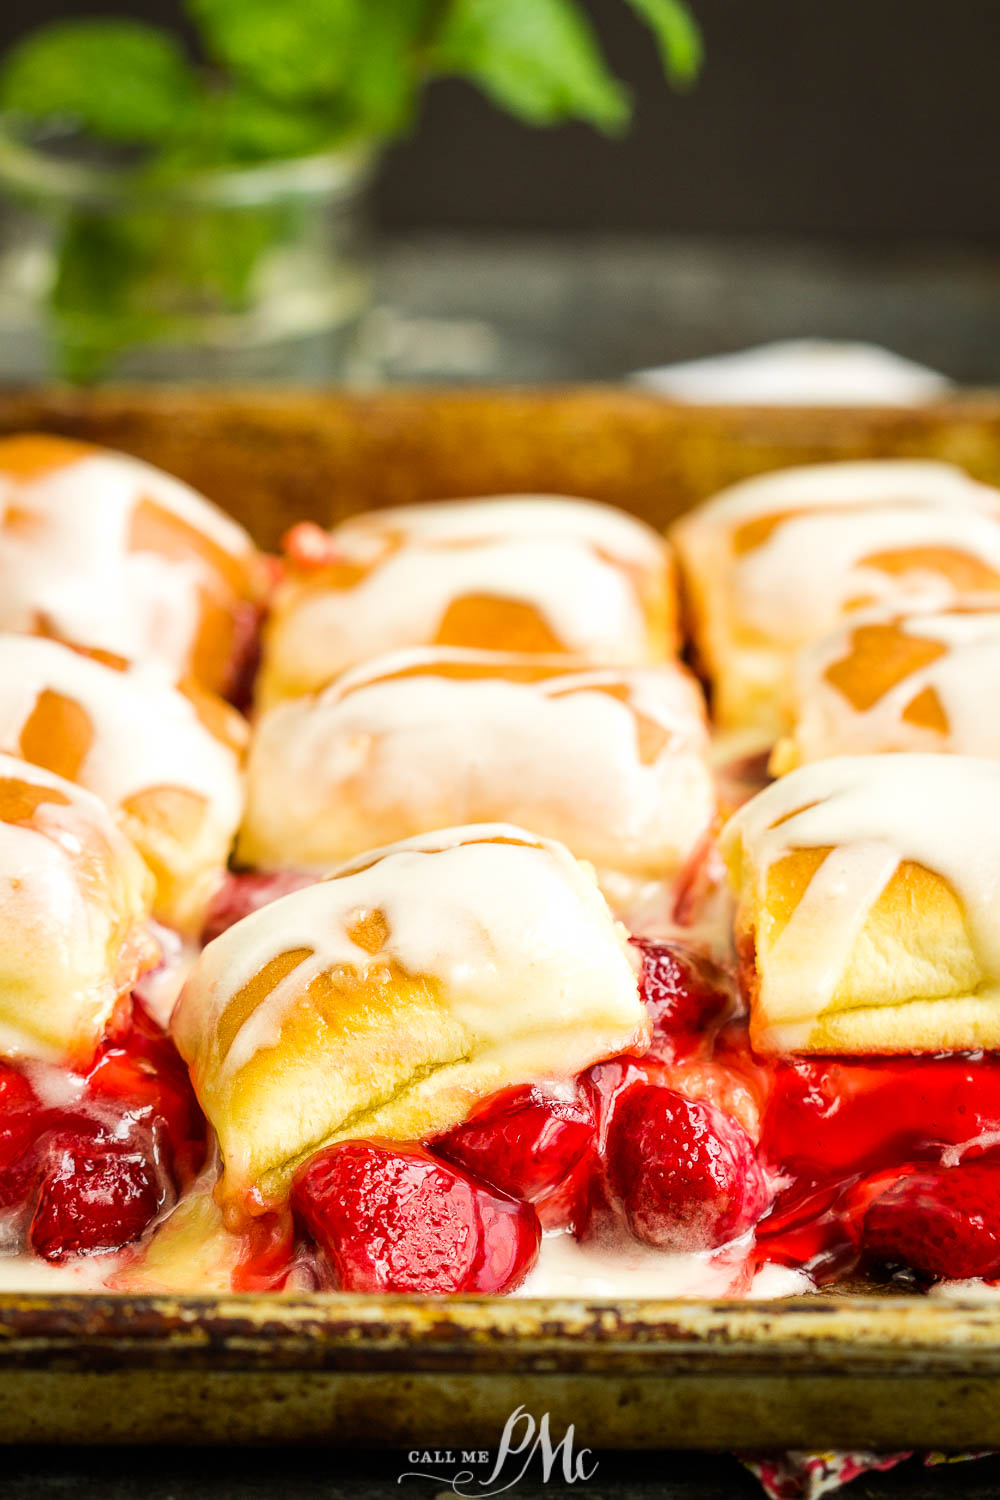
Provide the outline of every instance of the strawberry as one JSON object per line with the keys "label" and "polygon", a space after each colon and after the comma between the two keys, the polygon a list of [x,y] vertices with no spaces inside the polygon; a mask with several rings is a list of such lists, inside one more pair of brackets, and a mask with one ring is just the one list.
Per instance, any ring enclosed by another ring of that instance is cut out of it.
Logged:
{"label": "strawberry", "polygon": [[34,1175],[36,1143],[48,1124],[49,1115],[25,1075],[5,1063],[0,1062],[0,1209],[12,1208],[26,1201],[30,1193]]}
{"label": "strawberry", "polygon": [[650,940],[633,938],[633,943],[641,951],[640,993],[653,1022],[653,1037],[648,1055],[668,1060],[689,1054],[711,1039],[711,1035],[734,1010],[735,1004],[732,988],[723,972],[707,959],[681,946]]}
{"label": "strawberry", "polygon": [[431,1293],[467,1292],[498,1293],[511,1290],[523,1280],[536,1259],[541,1232],[534,1209],[482,1184],[460,1168],[437,1159],[420,1146],[392,1142],[356,1140],[330,1146],[309,1159],[294,1177],[292,1208],[325,1255],[338,1286],[344,1291]]}
{"label": "strawberry", "polygon": [[931,1167],[913,1171],[887,1188],[868,1208],[863,1224],[863,1248],[869,1257],[878,1261],[902,1263],[930,1277],[957,1279],[1000,1276],[1000,1166],[982,1163],[953,1167]]}
{"label": "strawberry", "polygon": [[133,1008],[132,1029],[119,1041],[104,1042],[86,1075],[87,1091],[80,1110],[85,1113],[91,1101],[97,1118],[107,1120],[107,1105],[120,1105],[132,1120],[142,1123],[148,1130],[162,1130],[174,1176],[183,1184],[195,1176],[204,1161],[206,1146],[206,1125],[191,1084],[188,1072],[170,1037],[162,1033],[138,1002]]}
{"label": "strawberry", "polygon": [[568,1183],[594,1139],[595,1125],[593,1111],[582,1090],[569,1098],[555,1097],[534,1086],[505,1089],[478,1106],[467,1120],[431,1143],[432,1153],[465,1169],[505,1194],[532,1203],[546,1228],[565,1225],[570,1208],[566,1193],[559,1191]]}
{"label": "strawberry", "polygon": [[228,873],[210,902],[201,936],[202,943],[207,944],[242,919],[283,896],[316,883],[316,876],[293,870],[271,872],[247,871]]}
{"label": "strawberry", "polygon": [[42,1168],[38,1196],[28,1235],[33,1251],[51,1261],[61,1261],[73,1255],[115,1250],[141,1237],[168,1197],[166,1178],[151,1149],[143,1149],[139,1139],[92,1139],[61,1132],[49,1141]]}
{"label": "strawberry", "polygon": [[742,1234],[757,1222],[768,1203],[768,1191],[750,1139],[743,1127],[707,1102],[689,1100],[673,1089],[651,1084],[631,1087],[619,1099],[608,1126],[605,1150],[605,1174],[608,1197],[636,1239],[670,1251],[699,1251],[719,1247]]}

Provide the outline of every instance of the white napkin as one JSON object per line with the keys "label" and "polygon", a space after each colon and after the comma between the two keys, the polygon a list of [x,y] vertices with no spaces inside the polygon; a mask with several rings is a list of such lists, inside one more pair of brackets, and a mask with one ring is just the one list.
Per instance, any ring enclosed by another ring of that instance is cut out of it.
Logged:
{"label": "white napkin", "polygon": [[632,378],[669,398],[693,404],[736,404],[841,406],[878,404],[912,406],[947,395],[954,384],[943,375],[875,345],[814,339],[802,339],[777,342],[725,355],[694,360],[640,371]]}

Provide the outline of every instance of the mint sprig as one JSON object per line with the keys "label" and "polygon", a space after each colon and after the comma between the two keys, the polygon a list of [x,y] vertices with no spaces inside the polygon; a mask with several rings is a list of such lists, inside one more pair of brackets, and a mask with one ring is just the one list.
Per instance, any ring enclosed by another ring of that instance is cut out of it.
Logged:
{"label": "mint sprig", "polygon": [[[42,27],[18,43],[0,63],[0,111],[34,128],[65,127],[104,143],[134,149],[130,171],[135,204],[118,224],[92,207],[68,213],[51,307],[63,354],[63,372],[75,379],[96,378],[130,345],[169,337],[175,304],[217,301],[222,310],[238,311],[251,302],[257,264],[291,233],[287,212],[225,213],[212,228],[141,208],[151,191],[196,173],[318,154],[362,141],[377,144],[403,132],[415,116],[422,88],[437,76],[464,77],[516,118],[540,127],[578,119],[612,135],[626,129],[632,113],[628,91],[609,69],[579,0],[183,0],[208,62],[197,66],[171,34],[140,22],[108,18],[59,22]],[[700,68],[702,41],[685,0],[624,0],[652,32],[668,79],[679,87],[690,83]]]}

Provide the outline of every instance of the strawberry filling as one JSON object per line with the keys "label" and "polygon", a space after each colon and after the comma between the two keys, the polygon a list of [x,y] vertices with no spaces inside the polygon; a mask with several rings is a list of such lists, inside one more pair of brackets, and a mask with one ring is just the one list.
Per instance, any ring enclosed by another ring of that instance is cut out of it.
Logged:
{"label": "strawberry filling", "polygon": [[23,1071],[0,1063],[0,1206],[5,1212],[6,1237],[11,1250],[28,1245],[38,1255],[56,1262],[75,1255],[117,1250],[139,1239],[154,1219],[199,1169],[205,1157],[206,1131],[185,1068],[171,1043],[136,1003],[129,1030],[105,1040],[85,1074],[38,1066]]}
{"label": "strawberry filling", "polygon": [[[584,1242],[636,1243],[670,1253],[711,1253],[755,1231],[753,1258],[805,1269],[820,1285],[862,1266],[930,1278],[1000,1278],[1000,1056],[756,1059],[729,975],[689,947],[641,941],[641,990],[654,1025],[648,1052],[600,1062],[569,1084],[510,1087],[479,1104],[463,1122],[428,1143],[353,1140],[324,1148],[298,1169],[288,1210],[262,1215],[245,1231],[233,1290],[280,1290],[295,1265],[323,1283],[353,1292],[504,1293],[520,1286],[537,1259],[541,1229],[568,1229]],[[9,1249],[29,1248],[50,1261],[120,1249],[137,1241],[203,1165],[206,1127],[180,1056],[138,1002],[82,1073],[0,1063],[0,1224]],[[237,907],[252,909],[306,880],[292,875],[234,877],[216,921]]]}
{"label": "strawberry filling", "polygon": [[[999,1274],[984,1249],[977,1217],[1000,1232],[1000,1199],[976,1209],[973,1189],[983,1193],[1000,1167],[1000,1057],[955,1054],[942,1056],[859,1059],[811,1058],[784,1060],[773,1066],[771,1090],[762,1125],[761,1154],[770,1170],[786,1182],[772,1213],[758,1228],[758,1256],[806,1268],[817,1282],[827,1282],[851,1271],[860,1262],[906,1266],[926,1276],[952,1278]],[[970,1272],[971,1263],[987,1268]]]}

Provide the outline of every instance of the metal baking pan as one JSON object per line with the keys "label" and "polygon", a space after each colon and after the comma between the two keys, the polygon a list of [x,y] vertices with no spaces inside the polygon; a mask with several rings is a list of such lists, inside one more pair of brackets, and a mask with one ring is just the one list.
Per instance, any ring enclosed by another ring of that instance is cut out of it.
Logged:
{"label": "metal baking pan", "polygon": [[[835,1295],[752,1302],[372,1298],[334,1295],[162,1296],[0,1295],[0,1442],[318,1442],[492,1448],[515,1407],[549,1416],[555,1436],[573,1422],[579,1442],[592,1447],[1000,1447],[1000,1301],[962,1302],[844,1290]],[[42,428],[121,447],[183,476],[224,505],[269,546],[297,518],[328,522],[359,508],[444,496],[509,491],[559,491],[612,500],[659,526],[724,483],[771,467],[833,458],[912,456],[951,458],[982,479],[1000,484],[1000,400],[987,396],[913,410],[685,409],[641,393],[589,388],[547,392],[395,392],[371,395],[111,390],[95,394],[29,390],[0,392],[0,432]]]}

